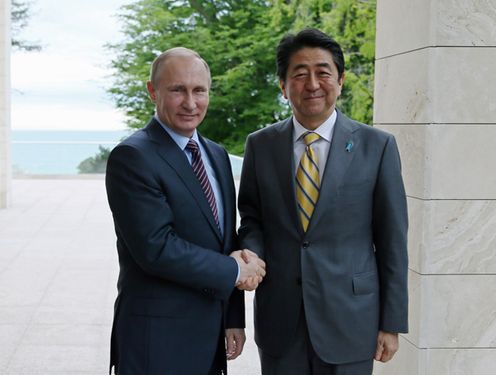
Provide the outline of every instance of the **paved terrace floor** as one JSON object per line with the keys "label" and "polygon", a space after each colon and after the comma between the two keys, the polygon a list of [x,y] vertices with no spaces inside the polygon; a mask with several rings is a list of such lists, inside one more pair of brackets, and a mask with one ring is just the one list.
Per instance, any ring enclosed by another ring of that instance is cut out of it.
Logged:
{"label": "paved terrace floor", "polygon": [[[112,221],[106,199],[103,176],[96,176],[91,178],[76,178],[14,179],[12,188],[13,196],[12,208],[0,210],[0,374],[11,375],[27,374],[31,375],[108,374],[110,330],[118,269]],[[248,341],[242,357],[230,363],[230,375],[256,375],[260,373],[256,349],[253,342],[252,313],[252,293],[247,293],[247,303]]]}

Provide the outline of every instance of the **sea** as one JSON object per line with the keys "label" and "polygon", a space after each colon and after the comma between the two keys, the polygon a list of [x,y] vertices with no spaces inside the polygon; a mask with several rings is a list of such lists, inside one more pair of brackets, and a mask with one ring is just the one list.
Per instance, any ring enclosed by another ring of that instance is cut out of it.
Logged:
{"label": "sea", "polygon": [[[78,166],[83,160],[96,155],[99,151],[99,146],[112,149],[123,139],[131,134],[131,130],[111,131],[79,131],[31,130],[11,130],[11,155],[13,175],[78,175]],[[234,176],[239,178],[242,162],[242,158],[235,156],[230,156]]]}

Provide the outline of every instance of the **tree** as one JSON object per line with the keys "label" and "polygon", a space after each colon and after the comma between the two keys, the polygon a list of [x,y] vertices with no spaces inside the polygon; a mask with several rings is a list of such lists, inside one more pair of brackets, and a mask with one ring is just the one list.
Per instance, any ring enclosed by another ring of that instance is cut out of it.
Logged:
{"label": "tree", "polygon": [[118,107],[123,108],[128,116],[128,126],[141,128],[153,112],[153,106],[148,99],[144,84],[149,74],[149,66],[158,53],[174,46],[181,45],[198,51],[209,63],[212,75],[211,99],[208,114],[202,125],[202,133],[228,147],[231,152],[241,153],[246,134],[273,121],[281,111],[276,82],[274,78],[274,47],[281,32],[271,32],[269,27],[270,19],[267,13],[269,7],[265,1],[242,0],[226,1],[180,1],[140,0],[125,7],[121,16],[124,26],[125,41],[110,47],[117,55],[112,64],[116,72],[114,84],[110,91],[116,101]]}
{"label": "tree", "polygon": [[24,2],[16,0],[12,0],[11,7],[11,23],[12,37],[11,41],[12,47],[19,50],[30,51],[37,51],[41,50],[41,46],[39,44],[21,39],[19,36],[21,32],[28,24],[29,19],[31,16],[31,7],[32,3],[28,2]]}
{"label": "tree", "polygon": [[105,173],[106,169],[107,161],[111,151],[110,149],[99,145],[99,152],[94,156],[86,159],[80,162],[78,166],[78,173]]}
{"label": "tree", "polygon": [[340,102],[340,107],[353,118],[364,123],[371,124],[373,115],[373,102],[374,80],[376,4],[376,0],[339,0],[332,9],[322,14],[323,30],[335,36],[344,49],[347,72],[344,88]]}
{"label": "tree", "polygon": [[289,107],[281,98],[275,73],[275,49],[281,37],[289,31],[297,31],[305,27],[317,27],[335,36],[345,49],[347,62],[350,67],[340,105],[346,113],[361,121],[370,122],[372,109],[374,41],[375,21],[375,1],[330,0],[225,0],[191,1],[179,0],[138,0],[124,7],[120,15],[123,25],[124,41],[108,47],[116,56],[111,63],[115,71],[113,83],[109,90],[119,108],[125,110],[128,126],[135,128],[143,127],[153,113],[154,107],[148,98],[145,86],[152,60],[161,52],[169,48],[180,45],[198,51],[210,65],[213,81],[208,115],[201,126],[202,134],[226,146],[231,153],[242,154],[246,135],[255,130],[289,115]]}

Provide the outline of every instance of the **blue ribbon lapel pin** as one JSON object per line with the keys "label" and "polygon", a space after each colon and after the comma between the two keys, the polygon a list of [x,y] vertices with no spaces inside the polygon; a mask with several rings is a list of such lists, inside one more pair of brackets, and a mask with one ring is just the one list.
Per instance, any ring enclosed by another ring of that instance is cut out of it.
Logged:
{"label": "blue ribbon lapel pin", "polygon": [[354,144],[353,143],[351,140],[346,143],[346,147],[345,148],[346,152],[351,152]]}

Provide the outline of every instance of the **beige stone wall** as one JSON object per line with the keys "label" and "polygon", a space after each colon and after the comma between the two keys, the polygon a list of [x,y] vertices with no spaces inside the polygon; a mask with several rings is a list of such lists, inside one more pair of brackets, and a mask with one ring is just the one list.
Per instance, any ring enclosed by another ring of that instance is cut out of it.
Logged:
{"label": "beige stone wall", "polygon": [[10,201],[11,183],[10,140],[10,46],[11,42],[10,37],[10,0],[2,0],[0,3],[0,208],[7,207]]}
{"label": "beige stone wall", "polygon": [[496,1],[489,0],[378,0],[374,124],[396,135],[401,154],[410,216],[409,245],[410,334],[401,337],[401,350],[391,364],[376,366],[375,375],[487,375],[496,373],[496,171],[496,22]]}

